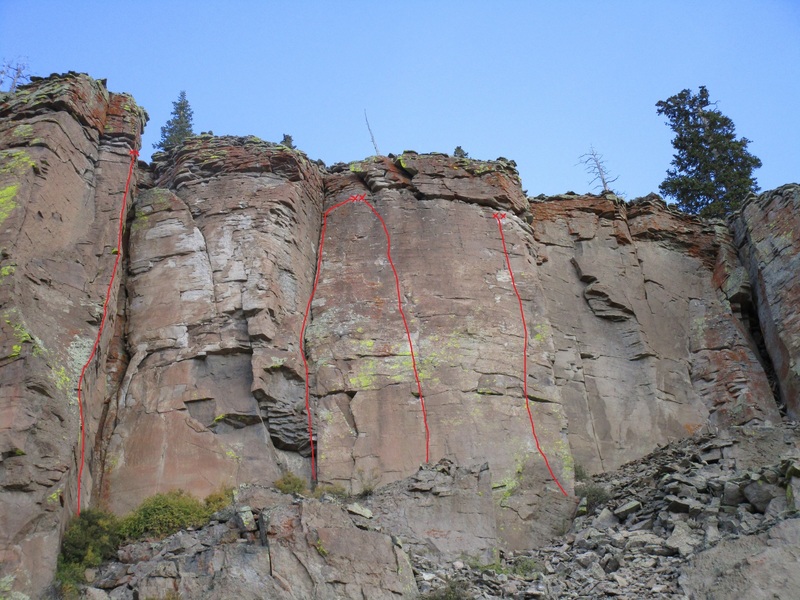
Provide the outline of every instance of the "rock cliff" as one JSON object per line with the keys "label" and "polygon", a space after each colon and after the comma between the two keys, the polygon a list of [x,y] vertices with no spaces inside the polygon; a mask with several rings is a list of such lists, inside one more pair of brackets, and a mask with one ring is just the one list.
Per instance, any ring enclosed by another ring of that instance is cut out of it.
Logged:
{"label": "rock cliff", "polygon": [[[52,577],[61,531],[75,510],[80,440],[77,376],[90,354],[116,253],[121,252],[124,268],[110,290],[111,313],[83,387],[87,450],[81,501],[123,514],[154,493],[180,488],[202,497],[221,487],[266,489],[286,471],[311,478],[310,416],[317,481],[342,486],[349,494],[371,493],[368,518],[323,504],[252,500],[257,513],[271,516],[260,527],[268,554],[231,546],[224,527],[187,542],[193,548],[170,580],[192,598],[191,576],[201,548],[221,546],[201,560],[234,562],[280,597],[311,597],[285,592],[287,578],[321,598],[416,594],[406,553],[429,560],[484,559],[541,547],[568,529],[576,510],[575,475],[608,473],[676,439],[747,423],[776,424],[800,411],[798,245],[800,186],[788,185],[750,200],[730,224],[685,216],[653,195],[628,203],[610,194],[526,198],[512,160],[482,161],[411,152],[325,167],[296,150],[252,138],[200,136],[137,166],[122,249],[114,236],[132,148],[137,149],[146,115],[129,96],[108,93],[103,82],[70,73],[36,81],[0,99],[0,477],[0,575],[13,575],[15,589],[40,595]],[[107,577],[121,595],[163,593],[154,566]],[[220,597],[247,596],[233,571],[219,574]],[[360,551],[382,557],[373,573],[353,569]],[[304,342],[308,382],[300,350],[300,331],[316,280]],[[553,479],[532,435],[528,401],[539,443],[558,481]],[[334,551],[308,553],[320,539]],[[528,381],[522,381],[526,337]],[[503,212],[502,238],[494,214]]]}
{"label": "rock cliff", "polygon": [[[2,459],[0,466],[0,561],[3,573],[15,576],[18,588],[38,592],[51,581],[63,526],[75,511],[80,429],[76,390],[78,376],[94,342],[113,264],[118,216],[132,149],[140,146],[140,135],[147,117],[130,96],[108,93],[104,83],[82,75],[72,74],[37,81],[0,100],[0,348],[0,448]],[[111,319],[106,328],[93,367],[89,369],[83,390],[86,409],[88,465],[84,472],[83,489],[90,489],[101,475],[97,461],[96,433],[107,415],[107,400],[123,372],[118,313],[124,316],[125,298],[118,284],[110,290]]]}

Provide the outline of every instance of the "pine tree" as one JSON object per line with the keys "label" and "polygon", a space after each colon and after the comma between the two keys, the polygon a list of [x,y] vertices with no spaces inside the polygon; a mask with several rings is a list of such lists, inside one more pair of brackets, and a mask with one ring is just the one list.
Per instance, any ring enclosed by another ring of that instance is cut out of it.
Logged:
{"label": "pine tree", "polygon": [[177,101],[173,103],[172,117],[167,121],[166,125],[161,128],[161,140],[156,144],[154,144],[154,148],[162,150],[168,150],[183,142],[187,138],[194,135],[192,119],[193,119],[193,112],[187,100],[185,91],[181,91]]}
{"label": "pine tree", "polygon": [[749,193],[759,191],[756,180],[752,174],[754,169],[761,167],[761,161],[746,150],[750,140],[736,137],[734,123],[716,108],[716,103],[710,103],[706,86],[701,86],[696,96],[688,89],[657,103],[657,114],[667,116],[669,125],[676,134],[672,144],[676,151],[666,178],[659,187],[662,194],[675,198],[679,208],[689,213],[707,217],[722,217],[736,210]]}

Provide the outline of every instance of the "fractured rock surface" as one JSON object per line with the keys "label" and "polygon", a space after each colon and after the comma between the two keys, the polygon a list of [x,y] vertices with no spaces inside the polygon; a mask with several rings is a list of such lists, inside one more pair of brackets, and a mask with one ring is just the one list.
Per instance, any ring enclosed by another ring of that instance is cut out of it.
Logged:
{"label": "fractured rock surface", "polygon": [[774,367],[778,390],[789,417],[795,419],[800,418],[800,319],[800,279],[797,275],[800,263],[800,184],[789,184],[749,199],[733,221],[736,242],[753,286],[757,303],[758,318],[764,338],[764,345]]}
{"label": "fractured rock surface", "polygon": [[576,462],[591,474],[612,469],[651,450],[655,445],[694,432],[708,423],[743,423],[753,418],[776,422],[780,420],[765,373],[743,327],[715,283],[720,273],[737,265],[723,262],[722,246],[731,242],[725,229],[669,210],[660,199],[646,198],[629,206],[614,197],[567,197],[532,204],[534,235],[537,241],[537,270],[544,282],[548,333],[553,336],[556,385],[568,413],[570,444]]}
{"label": "fractured rock surface", "polygon": [[[147,115],[129,98],[82,74],[42,79],[0,98],[0,576],[13,575],[15,588],[37,596],[51,578],[63,525],[75,510],[79,446],[77,377],[95,339],[114,257],[124,258],[109,300],[109,318],[83,389],[88,444],[81,501],[125,513],[156,492],[182,488],[201,497],[223,486],[268,486],[287,471],[310,477],[309,416],[313,424],[319,481],[372,496],[347,505],[272,503],[220,520],[207,538],[156,555],[115,567],[111,596],[158,595],[213,574],[230,598],[263,584],[280,597],[353,597],[410,594],[442,578],[425,567],[461,559],[461,551],[483,561],[544,546],[567,529],[575,510],[575,474],[609,472],[669,442],[711,428],[780,423],[776,392],[790,417],[798,413],[798,301],[797,185],[786,186],[751,199],[731,226],[676,213],[654,195],[628,204],[609,194],[526,199],[512,160],[482,161],[411,152],[325,168],[298,151],[254,138],[197,136],[135,168],[123,248],[116,248],[117,220],[130,159]],[[646,589],[612,568],[618,552],[600,554],[589,533],[549,566],[579,565],[581,576],[557,588],[569,598],[606,573],[603,590],[673,594],[675,562],[714,548],[713,527],[700,544],[696,523],[720,505],[717,529],[737,528],[778,545],[794,536],[788,525],[768,531],[800,496],[800,471],[761,469],[784,442],[755,436],[760,441],[699,449],[704,462],[752,461],[748,479],[687,469],[658,484],[664,496],[622,495],[591,523],[597,532],[643,523],[601,543],[632,551],[631,568],[669,568]],[[491,578],[487,596],[545,597],[547,578],[504,580]],[[523,347],[527,336],[529,405],[540,445],[569,498],[562,496],[536,447],[523,394]],[[316,275],[320,276],[303,345],[309,362],[310,416],[305,408],[305,374],[298,336]],[[321,271],[316,272],[323,212],[355,195],[365,195],[387,228],[363,202],[347,202],[328,215]],[[524,332],[495,214],[504,212],[503,231],[527,326]],[[426,430],[412,364],[418,369],[430,435],[430,464],[425,463]],[[413,361],[398,306],[398,287],[414,350]],[[351,566],[375,555],[377,567]],[[416,563],[414,580],[401,544]],[[687,585],[712,586],[687,574]],[[246,524],[264,516],[258,532]],[[399,274],[389,268],[387,246]]]}
{"label": "fractured rock surface", "polygon": [[238,504],[217,514],[210,525],[195,531],[178,533],[160,542],[141,542],[120,548],[118,560],[106,564],[97,571],[90,598],[129,600],[142,597],[162,597],[170,593],[187,598],[202,598],[212,600],[273,598],[282,600],[392,599],[418,597],[409,558],[387,534],[357,528],[344,509],[335,503],[310,500],[299,503],[279,494],[263,494],[256,488],[242,494],[253,502],[247,505]]}
{"label": "fractured rock surface", "polygon": [[[585,598],[725,600],[743,598],[790,598],[796,596],[797,574],[798,505],[787,505],[786,498],[800,474],[800,432],[796,424],[776,427],[735,427],[718,435],[706,434],[669,444],[643,458],[578,484],[579,494],[594,499],[595,506],[575,519],[569,532],[562,539],[531,552],[505,554],[502,560],[482,565],[467,562],[436,563],[413,557],[420,590],[460,589],[465,598],[541,598],[546,600]],[[742,491],[757,481],[775,488],[776,493],[765,511],[746,498]]]}
{"label": "fractured rock surface", "polygon": [[[326,178],[327,206],[333,206],[354,194],[366,194],[387,225],[426,406],[431,463],[445,457],[464,467],[486,463],[491,466],[498,534],[509,547],[520,547],[553,534],[574,504],[560,494],[536,448],[522,393],[523,334],[518,304],[506,266],[494,213],[497,209],[513,209],[521,194],[514,170],[504,163],[479,163],[441,156],[405,154],[394,161],[379,158],[354,165],[351,171]],[[407,339],[397,305],[396,284],[386,256],[386,239],[380,222],[364,204],[352,203],[340,207],[328,217],[320,280],[306,337],[314,377],[312,390],[318,398],[319,480],[339,484],[354,493],[409,476],[425,461],[425,430]],[[511,215],[503,227],[530,329],[529,388],[538,437],[563,485],[570,490],[572,474],[564,467],[570,460],[565,413],[554,385],[549,336],[539,335],[538,324],[547,320],[539,278],[531,275],[530,234],[523,220]]]}
{"label": "fractured rock surface", "polygon": [[[130,96],[110,93],[104,83],[76,73],[37,80],[13,94],[0,94],[0,380],[0,576],[12,576],[15,587],[37,596],[52,578],[63,525],[76,509],[76,488],[80,446],[80,427],[76,391],[78,377],[94,343],[115,257],[119,214],[130,161],[129,151],[139,147],[141,132],[147,117]],[[83,470],[82,503],[88,505],[95,476],[95,439],[107,399],[116,387],[119,365],[112,350],[120,281],[118,277],[109,297],[109,317],[97,355],[84,380],[87,468]]]}
{"label": "fractured rock surface", "polygon": [[270,483],[280,476],[279,465],[286,460],[275,448],[306,453],[309,445],[301,403],[302,388],[298,331],[314,270],[313,240],[320,221],[321,178],[318,167],[301,155],[252,138],[200,138],[185,146],[169,163],[155,162],[154,178],[157,186],[139,196],[131,229],[128,293],[128,353],[133,357],[118,402],[117,422],[108,449],[105,491],[110,509],[123,514],[154,492],[181,488],[203,497],[221,486],[235,486],[242,482]]}

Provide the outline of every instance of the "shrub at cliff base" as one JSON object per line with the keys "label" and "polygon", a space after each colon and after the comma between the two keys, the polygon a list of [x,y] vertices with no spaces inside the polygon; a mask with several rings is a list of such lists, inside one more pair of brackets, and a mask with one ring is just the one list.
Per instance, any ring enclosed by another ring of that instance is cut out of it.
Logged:
{"label": "shrub at cliff base", "polygon": [[118,548],[123,541],[146,537],[162,538],[188,527],[199,527],[207,523],[213,514],[233,502],[231,490],[224,490],[211,494],[203,502],[180,489],[148,498],[132,513],[121,519],[101,510],[93,509],[82,511],[80,515],[72,521],[65,532],[56,577],[65,598],[77,597],[79,585],[85,583],[85,570],[99,566],[101,562],[115,556]]}
{"label": "shrub at cliff base", "polygon": [[161,538],[187,527],[199,527],[205,524],[213,513],[219,509],[210,507],[184,491],[180,490],[159,494],[147,499],[131,514],[124,518],[121,522],[119,532],[125,539],[136,539],[146,536],[151,536]]}
{"label": "shrub at cliff base", "polygon": [[99,566],[101,562],[114,556],[121,541],[119,520],[113,515],[97,509],[90,509],[84,511],[71,522],[65,533],[58,562],[56,577],[61,585],[62,592],[67,599],[77,595],[77,585],[84,582],[84,574],[86,569]]}
{"label": "shrub at cliff base", "polygon": [[291,472],[287,472],[287,473],[274,482],[274,486],[283,493],[288,494],[302,494],[306,493],[307,489],[306,483],[303,479]]}

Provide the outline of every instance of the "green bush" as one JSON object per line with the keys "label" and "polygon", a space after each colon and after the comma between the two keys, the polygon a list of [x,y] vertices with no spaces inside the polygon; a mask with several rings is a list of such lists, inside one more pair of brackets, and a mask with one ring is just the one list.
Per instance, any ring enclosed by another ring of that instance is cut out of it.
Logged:
{"label": "green bush", "polygon": [[307,490],[306,482],[301,478],[291,472],[287,472],[286,474],[274,482],[274,486],[283,493],[290,494],[294,493],[301,494],[305,493]]}
{"label": "green bush", "polygon": [[145,500],[134,512],[122,519],[120,526],[120,534],[127,539],[137,539],[146,535],[161,538],[165,537],[187,527],[199,527],[207,523],[211,516],[216,510],[182,490],[177,490],[161,494],[157,494]]}
{"label": "green bush", "polygon": [[531,557],[521,557],[514,562],[510,572],[522,577],[529,578],[539,573],[543,572],[542,566]]}
{"label": "green bush", "polygon": [[456,580],[449,580],[446,586],[419,596],[420,600],[470,600],[475,597],[469,593],[467,584],[465,582]]}
{"label": "green bush", "polygon": [[136,539],[145,536],[164,537],[187,527],[198,527],[208,523],[212,514],[232,503],[232,489],[222,489],[210,495],[202,502],[182,490],[159,494],[147,499],[132,513],[122,519],[98,509],[85,510],[69,524],[64,536],[58,562],[56,578],[60,585],[62,597],[70,600],[79,596],[79,586],[85,583],[85,569],[99,566],[103,561],[114,557],[119,546],[126,539]]}
{"label": "green bush", "polygon": [[114,557],[121,540],[119,520],[112,514],[96,509],[89,509],[84,511],[70,523],[64,535],[61,551],[58,561],[56,577],[61,586],[63,596],[68,597],[77,593],[77,585],[84,583],[84,573],[86,569],[99,566],[102,561]]}
{"label": "green bush", "polygon": [[591,483],[586,483],[575,486],[575,493],[578,498],[586,498],[587,502],[587,514],[591,514],[594,510],[596,508],[606,503],[611,498],[605,488],[597,484]]}
{"label": "green bush", "polygon": [[204,503],[209,514],[209,518],[216,512],[232,504],[234,500],[232,488],[222,488],[215,492],[214,492],[205,498]]}
{"label": "green bush", "polygon": [[473,570],[491,570],[498,574],[515,575],[526,578],[530,578],[534,575],[543,571],[542,566],[530,557],[521,557],[511,562],[496,560],[492,563],[485,564],[475,558],[467,558],[466,562]]}

